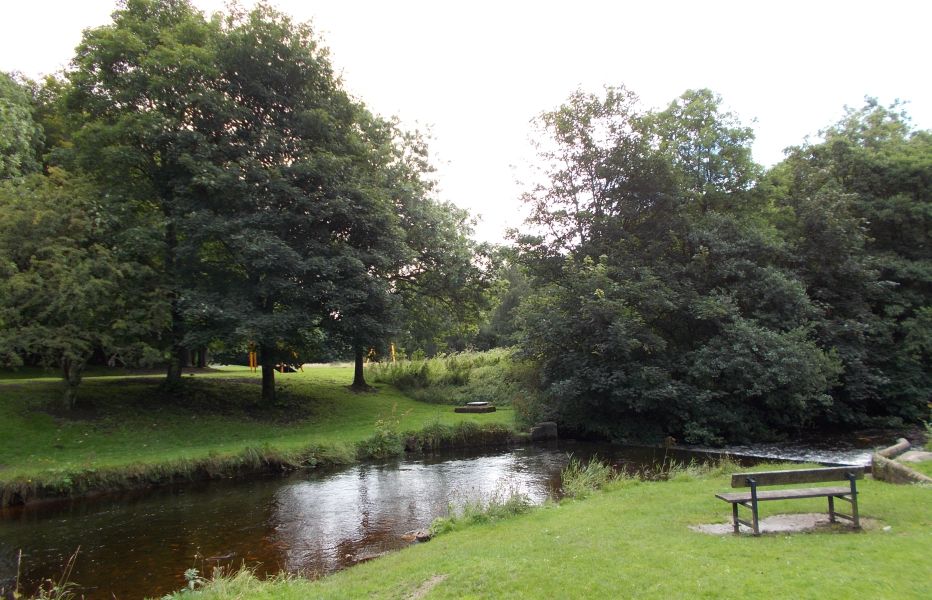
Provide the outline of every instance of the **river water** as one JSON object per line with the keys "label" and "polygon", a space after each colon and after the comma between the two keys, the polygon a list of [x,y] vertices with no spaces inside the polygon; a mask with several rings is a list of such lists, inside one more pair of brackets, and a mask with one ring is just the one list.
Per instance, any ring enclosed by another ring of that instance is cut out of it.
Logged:
{"label": "river water", "polygon": [[[79,549],[70,580],[80,586],[74,591],[89,598],[120,598],[157,597],[185,586],[184,571],[193,567],[208,575],[216,565],[237,568],[244,563],[262,576],[284,571],[316,577],[407,545],[406,532],[428,528],[433,520],[463,503],[516,492],[524,494],[535,504],[560,495],[560,474],[571,453],[582,459],[596,455],[627,471],[658,470],[663,463],[705,460],[721,451],[679,451],[563,442],[559,444],[460,454],[442,454],[357,465],[334,473],[315,472],[241,480],[203,482],[103,497],[45,503],[0,511],[0,590],[10,591],[19,569],[20,589],[31,593],[44,579],[58,579],[68,558]],[[823,453],[814,459],[829,462],[861,463],[862,450],[854,448],[837,453]],[[813,459],[811,455],[797,455],[744,447],[746,454],[785,459]]]}

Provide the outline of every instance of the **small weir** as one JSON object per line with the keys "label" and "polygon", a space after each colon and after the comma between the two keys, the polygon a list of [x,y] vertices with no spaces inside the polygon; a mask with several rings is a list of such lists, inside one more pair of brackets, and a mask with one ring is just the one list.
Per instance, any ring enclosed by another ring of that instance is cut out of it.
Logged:
{"label": "small weir", "polygon": [[[322,575],[411,544],[409,531],[428,528],[433,520],[448,513],[449,507],[514,491],[526,495],[533,504],[560,496],[560,474],[571,454],[583,460],[595,455],[626,471],[659,470],[664,463],[702,461],[721,456],[722,450],[642,448],[563,442],[551,445],[459,454],[448,453],[358,465],[333,473],[316,472],[243,480],[205,482],[103,497],[40,504],[0,511],[0,587],[9,591],[17,574],[17,556],[21,549],[20,590],[30,593],[45,579],[58,579],[68,558],[80,547],[71,578],[78,586],[74,591],[89,598],[155,598],[185,586],[184,570],[195,568],[208,576],[215,566],[238,568],[245,563],[261,576],[286,571],[313,577]],[[771,459],[859,462],[862,451],[815,455],[772,448],[742,448],[742,452]],[[757,460],[738,458],[749,465]]]}

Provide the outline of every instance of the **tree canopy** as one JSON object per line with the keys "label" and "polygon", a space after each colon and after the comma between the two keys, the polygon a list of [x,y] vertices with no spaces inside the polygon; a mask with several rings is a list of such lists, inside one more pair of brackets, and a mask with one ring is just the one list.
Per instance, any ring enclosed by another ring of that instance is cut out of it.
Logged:
{"label": "tree canopy", "polygon": [[662,111],[642,111],[633,92],[609,87],[602,97],[578,92],[557,110],[543,114],[538,124],[549,138],[541,157],[550,166],[545,181],[525,196],[532,207],[528,233],[518,237],[523,262],[534,276],[534,292],[520,308],[520,350],[540,364],[547,397],[539,411],[578,430],[620,439],[659,439],[670,434],[694,442],[760,438],[819,424],[867,425],[917,419],[929,394],[926,318],[928,304],[928,192],[922,185],[928,174],[927,133],[910,133],[901,116],[871,104],[825,132],[825,143],[798,149],[767,175],[751,159],[752,132],[721,108],[721,99],[707,90],[687,91]]}
{"label": "tree canopy", "polygon": [[357,356],[399,330],[405,314],[414,310],[413,289],[447,300],[480,280],[464,214],[432,196],[426,150],[421,138],[372,113],[344,91],[314,30],[265,5],[207,17],[185,0],[127,0],[114,12],[112,24],[86,31],[65,79],[47,81],[37,106],[58,145],[50,154],[54,163],[77,174],[106,199],[106,217],[118,223],[111,234],[123,260],[143,266],[156,275],[134,281],[137,295],[161,298],[168,307],[168,325],[148,342],[162,349],[170,383],[177,384],[188,352],[208,346],[223,350],[257,348],[263,373],[263,398],[273,400],[275,366],[333,354],[334,347],[355,350]]}
{"label": "tree canopy", "polygon": [[264,401],[275,401],[275,367],[319,358],[354,357],[354,389],[367,390],[362,360],[396,342],[400,350],[433,352],[509,344],[537,370],[543,393],[529,411],[580,432],[621,440],[654,440],[671,435],[694,443],[791,435],[805,427],[894,425],[924,418],[932,391],[932,199],[932,133],[914,129],[901,105],[883,106],[871,98],[767,171],[752,159],[753,132],[708,89],[688,90],[660,109],[644,109],[634,91],[614,86],[596,94],[579,91],[534,122],[541,172],[523,196],[531,216],[507,249],[473,242],[470,214],[437,197],[424,137],[374,113],[345,90],[315,30],[263,4],[206,16],[187,0],[124,0],[108,25],[86,30],[67,72],[37,84],[0,73],[0,336],[3,364],[39,364],[59,368],[66,383],[66,403],[73,406],[81,373],[91,357],[129,364],[161,364],[169,386],[181,385],[181,367],[206,348],[230,356],[258,351]]}

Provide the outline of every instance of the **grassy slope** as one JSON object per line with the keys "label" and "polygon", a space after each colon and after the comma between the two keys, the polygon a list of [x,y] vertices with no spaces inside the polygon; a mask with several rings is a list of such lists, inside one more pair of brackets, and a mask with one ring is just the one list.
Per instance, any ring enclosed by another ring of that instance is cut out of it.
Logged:
{"label": "grassy slope", "polygon": [[378,393],[354,394],[345,389],[352,379],[352,369],[344,367],[307,368],[303,373],[277,374],[276,380],[285,392],[283,401],[276,407],[263,407],[259,401],[259,377],[244,368],[186,377],[187,388],[182,396],[168,397],[157,390],[161,377],[96,376],[86,378],[79,393],[90,407],[72,414],[57,413],[53,408],[61,390],[55,377],[7,378],[0,382],[0,482],[18,477],[53,476],[75,470],[114,468],[132,464],[155,464],[177,460],[221,456],[267,445],[284,451],[310,445],[353,445],[373,435],[377,419],[397,419],[399,430],[415,430],[431,423],[451,424],[465,420],[511,424],[514,415],[509,409],[486,415],[458,415],[447,406],[429,405],[411,400],[388,386],[380,386]]}
{"label": "grassy slope", "polygon": [[[712,495],[729,487],[725,476],[697,478],[685,476],[678,481],[658,483],[630,483],[582,501],[547,507],[512,519],[467,528],[314,582],[291,578],[270,583],[257,581],[246,574],[220,581],[197,598],[409,598],[430,581],[436,582],[425,598],[756,598],[932,598],[932,571],[928,558],[932,553],[932,489],[863,481],[861,514],[881,522],[862,533],[848,531],[765,535],[760,538],[706,535],[689,530],[688,525],[728,521],[730,508]],[[824,512],[823,500],[766,503],[763,516],[785,512]]]}
{"label": "grassy slope", "polygon": [[932,477],[932,461],[923,461],[916,463],[909,463],[905,465],[927,476]]}

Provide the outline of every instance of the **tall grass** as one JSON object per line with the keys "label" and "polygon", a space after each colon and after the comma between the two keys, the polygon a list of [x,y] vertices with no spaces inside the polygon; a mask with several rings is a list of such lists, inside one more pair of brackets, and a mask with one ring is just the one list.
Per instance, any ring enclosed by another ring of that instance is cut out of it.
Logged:
{"label": "tall grass", "polygon": [[624,475],[615,472],[611,465],[603,462],[593,456],[586,464],[572,456],[568,464],[561,473],[562,487],[563,494],[567,497],[581,499],[602,488]]}
{"label": "tall grass", "polygon": [[525,494],[513,488],[499,487],[485,500],[479,499],[465,502],[461,509],[457,509],[451,505],[446,516],[435,519],[431,525],[430,530],[432,536],[441,535],[468,526],[504,519],[529,512],[533,507],[529,497]]}

